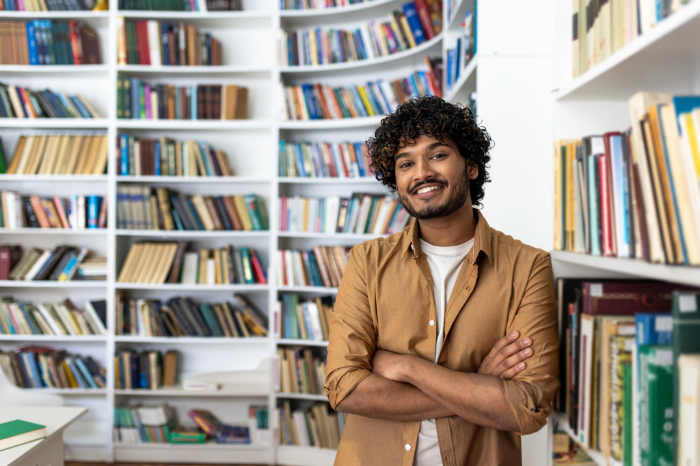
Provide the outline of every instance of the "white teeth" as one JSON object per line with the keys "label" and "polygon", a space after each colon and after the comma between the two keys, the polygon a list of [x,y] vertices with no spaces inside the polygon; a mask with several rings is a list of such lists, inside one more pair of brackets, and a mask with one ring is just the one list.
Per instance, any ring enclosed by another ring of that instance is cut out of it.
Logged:
{"label": "white teeth", "polygon": [[422,188],[417,191],[416,194],[421,194],[436,190],[440,188],[436,186],[430,186],[428,187]]}

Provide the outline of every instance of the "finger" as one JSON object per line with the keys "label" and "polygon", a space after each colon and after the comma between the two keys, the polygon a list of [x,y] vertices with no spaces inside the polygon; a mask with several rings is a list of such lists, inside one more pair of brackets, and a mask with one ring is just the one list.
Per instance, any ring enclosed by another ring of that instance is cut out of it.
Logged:
{"label": "finger", "polygon": [[514,331],[497,341],[491,350],[489,354],[490,357],[495,357],[498,353],[500,351],[508,345],[515,341],[519,335],[519,332]]}
{"label": "finger", "polygon": [[521,363],[506,371],[502,374],[501,374],[500,378],[505,380],[509,380],[513,378],[518,374],[524,370],[527,366],[525,363]]}
{"label": "finger", "polygon": [[507,358],[499,366],[502,370],[504,372],[516,366],[521,362],[532,357],[533,353],[532,348],[527,348]]}
{"label": "finger", "polygon": [[502,348],[493,359],[496,364],[500,364],[503,362],[509,357],[515,354],[519,351],[528,347],[532,344],[531,340],[526,338],[512,343]]}

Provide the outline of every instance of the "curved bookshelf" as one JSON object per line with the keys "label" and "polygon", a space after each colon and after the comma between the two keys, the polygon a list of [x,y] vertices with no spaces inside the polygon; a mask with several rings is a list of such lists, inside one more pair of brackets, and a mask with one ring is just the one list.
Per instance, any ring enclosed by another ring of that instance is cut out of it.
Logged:
{"label": "curved bookshelf", "polygon": [[468,93],[476,91],[477,82],[476,81],[477,77],[478,55],[476,55],[462,71],[461,75],[450,91],[445,94],[444,99],[449,102],[453,102],[456,97],[464,92]]}
{"label": "curved bookshelf", "polygon": [[306,120],[284,120],[279,122],[280,129],[306,129],[310,130],[321,129],[335,129],[354,128],[373,127],[378,126],[386,115],[356,118],[328,119]]}
{"label": "curved bookshelf", "polygon": [[118,10],[116,15],[131,18],[158,19],[210,19],[225,20],[238,19],[242,20],[257,19],[270,19],[273,15],[269,12],[260,10],[226,11],[213,12],[183,11],[162,11],[140,10]]}
{"label": "curved bookshelf", "polygon": [[117,72],[135,75],[157,75],[167,77],[175,75],[179,76],[188,75],[207,75],[230,74],[272,73],[272,67],[260,66],[232,65],[212,66],[171,66],[163,65],[159,66],[143,65],[117,65]]}
{"label": "curved bookshelf", "polygon": [[690,2],[660,22],[651,29],[569,83],[561,87],[555,95],[556,101],[603,100],[626,100],[636,92],[645,90],[678,92],[678,76],[694,76],[694,66],[697,62],[697,48],[693,45],[700,43],[700,2]]}
{"label": "curved bookshelf", "polygon": [[398,0],[375,0],[373,1],[365,1],[361,3],[345,6],[321,9],[298,9],[280,10],[280,18],[309,18],[320,17],[353,12],[360,11],[396,2]]}
{"label": "curved bookshelf", "polygon": [[109,120],[102,118],[98,119],[78,118],[0,118],[0,128],[34,128],[57,129],[107,129],[109,125]]}
{"label": "curved bookshelf", "polygon": [[343,71],[361,68],[370,67],[374,65],[382,64],[400,60],[405,58],[409,58],[424,52],[442,41],[443,37],[442,32],[433,38],[413,48],[403,51],[375,58],[341,63],[336,63],[324,65],[318,65],[288,66],[280,68],[280,73],[284,74],[303,73],[318,73],[334,71]]}

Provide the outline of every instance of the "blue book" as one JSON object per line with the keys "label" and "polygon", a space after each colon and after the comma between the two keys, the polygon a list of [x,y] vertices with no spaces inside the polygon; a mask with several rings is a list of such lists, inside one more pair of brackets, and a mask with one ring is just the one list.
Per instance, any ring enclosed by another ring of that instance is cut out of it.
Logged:
{"label": "blue book", "polygon": [[364,156],[363,148],[361,143],[357,142],[355,143],[354,144],[355,151],[358,161],[358,166],[360,174],[360,177],[365,177],[368,175],[365,171],[364,167],[364,163],[361,162],[361,158],[365,157]]}
{"label": "blue book", "polygon": [[33,335],[38,335],[42,334],[41,329],[37,329],[32,323],[32,319],[29,318],[27,310],[25,308],[26,304],[24,303],[19,303],[18,305],[20,309],[24,316],[24,318],[28,325]]}
{"label": "blue book", "polygon": [[186,200],[187,206],[189,209],[194,219],[196,224],[199,231],[204,231],[205,229],[203,223],[198,215],[193,203],[192,204],[191,198],[187,197]]}
{"label": "blue book", "polygon": [[382,85],[381,85],[384,80],[378,80],[376,83],[376,87],[385,105],[386,109],[388,109],[388,113],[392,113],[393,109],[392,107],[390,98],[385,93]]}
{"label": "blue book", "polygon": [[313,32],[314,33],[316,37],[317,51],[317,60],[319,64],[323,64],[323,56],[321,44],[323,44],[323,39],[321,35],[321,31],[320,28],[316,28]]}
{"label": "blue book", "polygon": [[213,312],[211,308],[208,304],[200,304],[199,308],[206,324],[209,328],[211,335],[215,337],[219,337],[224,336],[216,322]]}
{"label": "blue book", "polygon": [[154,143],[154,158],[155,176],[162,176],[162,173],[160,159],[160,143],[157,139]]}
{"label": "blue book", "polygon": [[140,80],[137,78],[131,78],[131,106],[132,118],[136,119],[140,118],[139,97],[139,89],[141,86]]}
{"label": "blue book", "polygon": [[101,201],[100,196],[90,195],[88,198],[88,216],[87,229],[98,229],[98,220]]}
{"label": "blue book", "polygon": [[375,88],[374,83],[368,83],[365,87],[367,94],[371,104],[374,106],[373,111],[376,115],[380,115],[386,113],[385,108],[381,100],[381,97],[375,93]]}
{"label": "blue book", "polygon": [[296,144],[293,149],[295,154],[296,165],[297,173],[299,177],[307,177],[308,175],[304,168],[303,153],[303,149],[300,144]]}
{"label": "blue book", "polygon": [[610,139],[611,165],[612,170],[611,177],[613,192],[613,198],[615,229],[618,257],[630,257],[631,253],[631,231],[629,223],[629,215],[627,199],[628,188],[626,184],[624,154],[622,145],[623,141],[622,135],[612,135]]}
{"label": "blue book", "polygon": [[[135,190],[131,193],[130,198],[131,205],[138,206],[142,205],[143,201],[143,194],[141,190]],[[133,229],[144,229],[145,225],[144,224],[145,219],[140,220],[134,220],[132,226]],[[156,219],[153,220],[156,221]]]}
{"label": "blue book", "polygon": [[161,31],[161,37],[162,49],[165,53],[161,53],[162,59],[162,64],[166,66],[171,65],[169,58],[169,53],[164,51],[169,51],[168,41],[168,37],[169,25],[167,21],[161,21],[160,29]]}
{"label": "blue book", "polygon": [[68,365],[70,370],[75,378],[76,382],[79,386],[79,388],[90,388],[89,384],[84,378],[84,377],[76,365],[72,357],[65,357],[65,361]]}
{"label": "blue book", "polygon": [[590,231],[591,254],[599,256],[601,255],[601,251],[600,238],[598,233],[599,229],[599,214],[598,209],[599,205],[598,198],[598,193],[596,187],[596,165],[597,159],[595,154],[593,154],[588,156],[588,186],[590,219],[589,217]]}
{"label": "blue book", "polygon": [[22,357],[24,361],[27,372],[31,374],[29,380],[33,382],[33,388],[43,388],[42,380],[40,376],[35,357],[35,353],[26,352],[22,352]]}
{"label": "blue book", "polygon": [[368,110],[365,106],[362,100],[357,87],[356,86],[352,86],[346,89],[346,93],[352,98],[352,104],[354,104],[356,110],[360,115],[362,117],[368,117],[369,115]]}
{"label": "blue book", "polygon": [[89,387],[94,389],[99,388],[93,379],[91,374],[84,362],[80,358],[76,358],[75,361],[76,366],[78,367],[85,380],[89,386]]}
{"label": "blue book", "polygon": [[186,230],[183,225],[179,215],[177,211],[174,209],[171,210],[176,229],[182,231],[182,230]]}
{"label": "blue book", "polygon": [[132,384],[136,384],[139,379],[139,358],[137,354],[132,353],[130,356],[130,367],[126,370],[130,370],[132,375],[131,380],[132,380]]}
{"label": "blue book", "polygon": [[408,79],[411,85],[413,95],[417,97],[421,96],[420,95],[420,91],[415,78],[415,74],[413,74],[408,77]]}
{"label": "blue book", "polygon": [[214,171],[210,163],[209,157],[205,156],[208,154],[207,148],[205,143],[201,141],[197,141],[201,152],[204,165],[206,173],[206,176],[215,176]]}
{"label": "blue book", "polygon": [[671,313],[636,313],[636,331],[637,345],[671,345],[673,341],[673,318]]}
{"label": "blue book", "polygon": [[191,118],[192,120],[196,120],[198,119],[197,108],[197,86],[192,86],[190,87],[191,91],[191,100],[190,104],[191,112]]}
{"label": "blue book", "polygon": [[462,50],[462,42],[461,38],[457,40],[456,46],[455,67],[454,83],[458,81],[461,75],[461,71],[464,65],[464,54]]}
{"label": "blue book", "polygon": [[120,176],[129,176],[129,140],[127,134],[122,133],[120,136]]}
{"label": "blue book", "polygon": [[308,84],[302,84],[302,91],[308,114],[310,119],[318,119],[319,117],[316,111],[316,106],[314,105],[314,101],[313,94],[311,90],[311,86]]}
{"label": "blue book", "polygon": [[422,43],[426,40],[414,2],[408,2],[402,6],[404,14],[407,20],[415,41],[416,45],[418,45]]}
{"label": "blue book", "polygon": [[[680,242],[684,264],[689,265],[688,256],[686,246],[686,242],[684,237],[684,233],[681,221],[676,190],[673,178],[671,175],[671,165],[668,152],[665,133],[662,128],[660,132],[661,136],[664,156],[664,158],[669,176],[668,177],[673,202],[674,210],[676,215],[677,227],[679,232]],[[658,107],[659,120],[661,117],[661,108],[668,104],[659,104]]]}
{"label": "blue book", "polygon": [[37,48],[37,44],[35,34],[35,27],[33,22],[27,22],[26,26],[28,45],[29,59],[30,65],[37,65],[39,64]]}
{"label": "blue book", "polygon": [[454,83],[453,78],[453,66],[455,59],[455,55],[456,49],[448,49],[447,52],[447,64],[445,68],[447,72],[446,77],[446,84],[448,89],[451,89]]}
{"label": "blue book", "polygon": [[80,115],[84,118],[92,118],[92,116],[77,96],[69,96],[68,99],[78,111]]}
{"label": "blue book", "polygon": [[291,305],[291,294],[282,294],[283,304],[282,310],[283,328],[284,331],[282,337],[286,339],[291,338],[291,317],[290,313]]}
{"label": "blue book", "polygon": [[314,283],[318,286],[323,286],[323,282],[320,273],[315,255],[312,251],[308,253],[308,258],[310,266],[311,273],[314,279]]}
{"label": "blue book", "polygon": [[426,95],[431,95],[431,92],[429,84],[427,80],[426,75],[424,71],[418,71],[418,77],[422,85],[426,92]]}

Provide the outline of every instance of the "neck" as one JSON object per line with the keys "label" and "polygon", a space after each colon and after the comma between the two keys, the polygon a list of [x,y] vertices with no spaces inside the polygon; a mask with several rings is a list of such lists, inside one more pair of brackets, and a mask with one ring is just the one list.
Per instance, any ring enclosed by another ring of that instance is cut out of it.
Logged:
{"label": "neck", "polygon": [[420,238],[430,244],[437,246],[453,246],[462,244],[474,238],[477,221],[476,222],[471,205],[468,201],[463,207],[447,216],[425,220],[418,220],[420,228]]}

